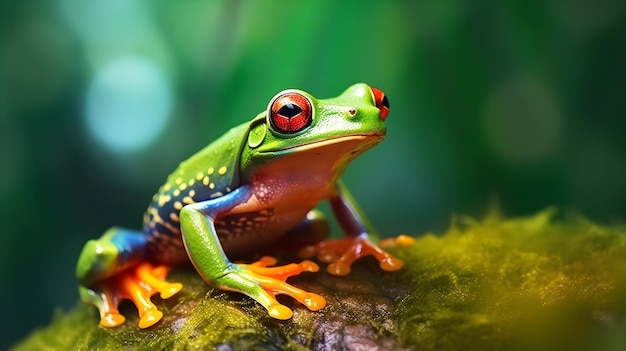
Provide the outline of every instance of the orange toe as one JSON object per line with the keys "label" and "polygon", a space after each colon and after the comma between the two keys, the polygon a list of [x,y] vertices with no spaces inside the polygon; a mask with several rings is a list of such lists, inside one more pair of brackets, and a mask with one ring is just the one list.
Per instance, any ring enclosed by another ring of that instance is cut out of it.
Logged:
{"label": "orange toe", "polygon": [[159,310],[153,310],[146,312],[140,319],[139,324],[139,328],[144,329],[152,326],[161,320],[163,316],[163,313]]}
{"label": "orange toe", "polygon": [[278,304],[271,305],[268,309],[268,314],[272,317],[281,320],[285,320],[290,319],[293,315],[293,311],[289,308],[281,304],[276,303]]}
{"label": "orange toe", "polygon": [[347,265],[340,262],[334,262],[336,263],[331,263],[327,268],[327,270],[330,274],[338,276],[344,276],[350,273],[351,270],[350,265]]}
{"label": "orange toe", "polygon": [[100,325],[104,327],[108,327],[109,328],[118,326],[124,323],[126,319],[125,318],[124,316],[118,313],[105,313],[101,318]]}
{"label": "orange toe", "polygon": [[180,283],[171,283],[164,280],[169,269],[164,266],[153,266],[147,263],[144,263],[128,269],[106,280],[99,283],[102,299],[101,318],[100,325],[104,327],[117,327],[125,322],[125,317],[118,312],[118,305],[121,300],[127,299],[132,301],[136,306],[140,316],[139,327],[143,329],[153,325],[162,319],[163,314],[151,300],[152,295],[159,293],[162,299],[166,299],[171,297],[180,291],[184,286]]}
{"label": "orange toe", "polygon": [[181,283],[165,283],[162,287],[160,293],[160,297],[163,299],[167,299],[178,293],[178,292],[182,290],[183,286]]}
{"label": "orange toe", "polygon": [[412,237],[407,235],[401,234],[394,238],[390,238],[384,239],[380,242],[381,247],[386,247],[395,245],[399,245],[404,246],[411,245],[415,243],[415,239]]}
{"label": "orange toe", "polygon": [[309,310],[314,311],[320,310],[326,306],[326,299],[321,296],[317,294],[312,293],[308,293],[308,297],[303,300],[303,303]]}
{"label": "orange toe", "polygon": [[404,263],[400,260],[394,257],[390,256],[385,258],[380,261],[380,267],[382,270],[389,271],[396,271],[402,268]]}
{"label": "orange toe", "polygon": [[251,264],[237,264],[245,269],[242,273],[247,278],[257,283],[262,287],[270,301],[269,305],[265,305],[268,312],[271,317],[281,320],[285,320],[293,317],[293,311],[289,308],[279,303],[276,299],[276,295],[287,295],[306,306],[309,310],[316,311],[326,306],[326,301],[322,296],[302,290],[285,282],[290,277],[305,272],[316,272],[320,269],[317,264],[309,260],[305,260],[299,263],[293,263],[279,266],[267,267],[276,263],[275,258],[265,257],[260,260]]}
{"label": "orange toe", "polygon": [[[327,269],[330,274],[341,276],[349,274],[351,270],[351,266],[353,262],[365,256],[372,255],[378,260],[381,268],[386,271],[395,271],[401,268],[403,264],[401,260],[398,259],[381,249],[376,245],[368,240],[364,237],[357,237],[323,241],[313,246],[306,247],[300,251],[300,255],[304,257],[310,257],[316,255],[319,261],[330,264]],[[414,239],[406,235],[402,235],[397,238],[384,240],[383,244],[395,243],[403,245],[408,245],[414,242]]]}
{"label": "orange toe", "polygon": [[413,237],[406,235],[402,234],[402,235],[397,236],[395,240],[396,244],[401,245],[411,245],[415,243],[415,239]]}

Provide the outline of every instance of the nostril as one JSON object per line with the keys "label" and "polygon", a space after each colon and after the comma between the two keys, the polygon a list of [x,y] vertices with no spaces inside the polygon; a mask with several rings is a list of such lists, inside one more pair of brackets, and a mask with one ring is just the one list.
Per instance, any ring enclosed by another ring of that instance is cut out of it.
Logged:
{"label": "nostril", "polygon": [[380,111],[380,116],[381,120],[385,121],[389,112],[390,104],[389,106],[389,101],[386,95],[380,90],[376,88],[372,87],[371,88],[372,94],[373,94],[377,109],[378,107]]}

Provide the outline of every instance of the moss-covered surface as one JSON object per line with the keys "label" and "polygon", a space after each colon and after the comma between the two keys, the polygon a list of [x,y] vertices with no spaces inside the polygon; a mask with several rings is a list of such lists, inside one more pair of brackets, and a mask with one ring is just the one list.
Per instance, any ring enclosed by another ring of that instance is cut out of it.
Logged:
{"label": "moss-covered surface", "polygon": [[554,221],[552,209],[528,218],[504,220],[493,214],[481,222],[459,216],[445,235],[428,235],[418,238],[414,245],[388,249],[407,263],[399,273],[381,273],[373,260],[365,259],[357,263],[348,277],[334,277],[322,272],[291,278],[291,283],[319,293],[327,298],[328,306],[320,312],[311,312],[285,299],[294,309],[294,319],[284,322],[272,320],[259,305],[244,297],[211,289],[192,271],[175,271],[169,279],[182,281],[186,288],[177,296],[165,301],[154,298],[165,313],[164,320],[148,330],[138,330],[136,312],[128,304],[123,311],[128,318],[127,324],[114,329],[100,329],[95,308],[80,304],[67,313],[58,312],[48,327],[38,330],[17,346],[14,350],[59,349],[159,349],[178,350],[218,348],[222,350],[235,349],[377,349],[454,350],[622,350],[626,348],[626,227],[603,227],[578,217]]}

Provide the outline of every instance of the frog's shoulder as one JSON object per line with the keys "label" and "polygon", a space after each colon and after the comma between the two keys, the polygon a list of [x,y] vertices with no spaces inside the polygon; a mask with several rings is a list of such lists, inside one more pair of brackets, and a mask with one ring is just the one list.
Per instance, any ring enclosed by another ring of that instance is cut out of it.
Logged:
{"label": "frog's shoulder", "polygon": [[247,139],[250,123],[246,122],[233,128],[186,160],[181,163],[178,168],[178,173],[182,172],[186,173],[184,177],[193,180],[201,186],[205,188],[210,197],[217,197],[227,193],[239,186],[240,182],[240,159],[243,146]]}

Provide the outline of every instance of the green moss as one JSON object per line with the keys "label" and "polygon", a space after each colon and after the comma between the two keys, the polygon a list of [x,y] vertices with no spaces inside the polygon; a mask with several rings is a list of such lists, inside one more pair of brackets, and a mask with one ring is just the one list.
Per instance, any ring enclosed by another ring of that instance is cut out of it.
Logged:
{"label": "green moss", "polygon": [[282,323],[269,318],[259,305],[244,297],[211,289],[192,271],[175,271],[169,279],[184,282],[186,288],[176,297],[156,303],[165,311],[164,320],[148,330],[138,330],[136,312],[129,304],[122,311],[129,319],[123,326],[113,329],[100,329],[95,308],[80,304],[66,314],[57,311],[49,327],[36,331],[14,349],[19,350],[50,349],[167,349],[176,350],[199,349],[220,345],[227,349],[338,349],[347,345],[391,349],[403,348],[425,350],[529,350],[621,350],[626,343],[626,227],[602,227],[577,216],[554,222],[554,209],[549,209],[531,217],[503,220],[495,212],[482,221],[460,216],[456,218],[447,233],[439,236],[430,234],[417,238],[414,245],[389,249],[405,261],[405,267],[397,273],[380,272],[373,259],[360,260],[348,277],[334,277],[322,272],[291,278],[290,283],[321,294],[327,298],[328,306],[320,312],[311,312],[285,299],[294,309],[294,319]]}
{"label": "green moss", "polygon": [[399,279],[410,280],[406,296],[396,305],[395,318],[399,323],[399,333],[406,345],[420,345],[420,349],[521,349],[616,349],[626,344],[626,228],[601,227],[577,216],[552,224],[553,208],[532,217],[519,219],[501,220],[496,213],[481,222],[465,217],[459,217],[445,236],[428,235],[419,239],[413,247],[400,249],[399,254],[408,262]]}

